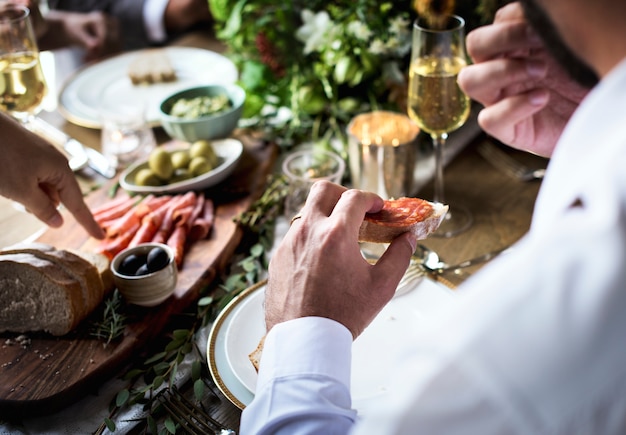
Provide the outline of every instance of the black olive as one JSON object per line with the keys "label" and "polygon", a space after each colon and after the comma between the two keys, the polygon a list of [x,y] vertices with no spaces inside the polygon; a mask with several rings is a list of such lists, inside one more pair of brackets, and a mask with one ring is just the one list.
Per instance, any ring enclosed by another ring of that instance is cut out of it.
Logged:
{"label": "black olive", "polygon": [[151,273],[149,269],[148,268],[147,264],[144,264],[136,271],[135,276],[142,276]]}
{"label": "black olive", "polygon": [[150,250],[147,257],[147,267],[150,272],[154,272],[163,269],[169,262],[169,257],[166,251],[159,247],[155,247]]}
{"label": "black olive", "polygon": [[119,269],[119,273],[128,276],[132,276],[136,275],[137,271],[146,261],[146,257],[142,255],[130,254],[124,258],[120,264]]}

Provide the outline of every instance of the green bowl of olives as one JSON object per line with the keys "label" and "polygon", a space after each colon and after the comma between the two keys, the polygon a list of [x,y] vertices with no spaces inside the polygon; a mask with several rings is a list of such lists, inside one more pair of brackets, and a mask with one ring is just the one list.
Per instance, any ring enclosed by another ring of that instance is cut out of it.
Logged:
{"label": "green bowl of olives", "polygon": [[199,140],[207,140],[228,137],[237,126],[242,113],[243,107],[246,97],[245,91],[240,86],[233,85],[209,85],[199,86],[179,91],[165,98],[161,103],[159,109],[160,122],[165,131],[173,138],[190,143]]}

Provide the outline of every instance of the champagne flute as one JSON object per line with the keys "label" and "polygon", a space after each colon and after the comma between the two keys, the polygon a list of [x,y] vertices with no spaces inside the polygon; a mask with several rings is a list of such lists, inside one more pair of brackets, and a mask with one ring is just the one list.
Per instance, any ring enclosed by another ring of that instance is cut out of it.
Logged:
{"label": "champagne flute", "polygon": [[[465,21],[460,17],[452,15],[447,17],[443,28],[434,28],[428,25],[428,21],[420,17],[414,22],[413,32],[411,62],[409,74],[408,106],[408,114],[420,127],[424,131],[430,134],[433,142],[435,157],[434,201],[444,203],[444,187],[442,151],[449,133],[461,127],[467,120],[470,110],[470,100],[457,85],[457,75],[466,64],[464,33]],[[474,219],[468,210],[456,205],[451,205],[447,214],[434,236],[449,237],[456,235],[470,227]]]}
{"label": "champagne flute", "polygon": [[26,127],[30,128],[30,122],[40,110],[41,104],[47,92],[47,88],[39,58],[39,53],[30,18],[30,10],[23,6],[7,3],[0,5],[0,109],[16,118]]}
{"label": "champagne flute", "polygon": [[[30,10],[23,6],[6,2],[0,4],[0,110],[10,115],[19,121],[23,126],[32,130],[31,121],[38,112],[47,91],[47,87],[39,60],[39,53],[30,18]],[[13,201],[14,208],[21,211],[25,211],[23,204]]]}

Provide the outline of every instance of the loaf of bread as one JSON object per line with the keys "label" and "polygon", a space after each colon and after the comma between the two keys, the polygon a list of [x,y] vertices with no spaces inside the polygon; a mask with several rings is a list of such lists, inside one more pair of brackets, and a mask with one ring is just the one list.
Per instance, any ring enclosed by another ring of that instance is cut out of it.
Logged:
{"label": "loaf of bread", "polygon": [[106,293],[113,289],[108,260],[105,256],[59,250],[47,245],[39,244],[13,246],[0,251],[0,332],[8,331],[21,333],[36,331],[43,331],[58,336],[68,334],[101,303]]}

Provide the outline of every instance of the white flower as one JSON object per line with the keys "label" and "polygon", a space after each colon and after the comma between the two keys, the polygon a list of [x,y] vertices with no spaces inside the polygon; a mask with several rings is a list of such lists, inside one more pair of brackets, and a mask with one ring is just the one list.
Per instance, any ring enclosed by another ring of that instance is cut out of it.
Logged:
{"label": "white flower", "polygon": [[401,16],[398,16],[390,20],[390,24],[389,29],[390,33],[394,34],[398,36],[402,36],[407,35],[410,31],[409,26],[410,20]]}
{"label": "white flower", "polygon": [[347,32],[357,38],[357,39],[365,41],[369,39],[372,34],[372,32],[367,25],[359,21],[353,21],[348,24],[347,28]]}
{"label": "white flower", "polygon": [[402,56],[408,53],[411,47],[411,41],[406,38],[402,39],[397,37],[390,37],[385,45],[387,54],[394,54],[400,56]]}
{"label": "white flower", "polygon": [[305,44],[304,53],[308,54],[314,51],[320,51],[326,43],[327,37],[328,34],[333,25],[327,12],[322,11],[315,14],[310,10],[304,8],[301,13],[303,24],[296,32],[296,38]]}
{"label": "white flower", "polygon": [[389,30],[392,36],[387,43],[388,49],[394,52],[399,56],[403,56],[409,52],[411,47],[411,31],[409,27],[410,23],[408,19],[398,16],[391,20]]}
{"label": "white flower", "polygon": [[386,54],[387,50],[387,48],[385,44],[381,39],[377,38],[376,37],[371,43],[369,47],[369,52],[375,55],[382,55]]}

